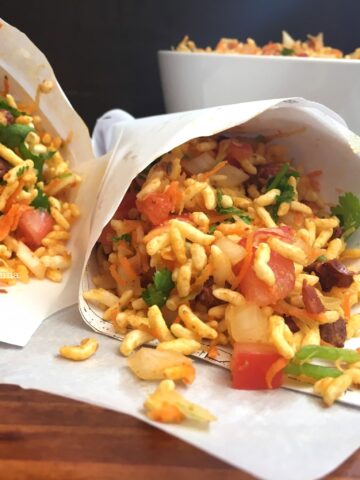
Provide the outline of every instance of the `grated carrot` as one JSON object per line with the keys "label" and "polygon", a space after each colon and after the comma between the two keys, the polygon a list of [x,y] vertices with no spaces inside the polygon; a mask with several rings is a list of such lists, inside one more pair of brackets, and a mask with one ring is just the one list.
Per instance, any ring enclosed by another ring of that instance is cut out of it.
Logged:
{"label": "grated carrot", "polygon": [[20,179],[18,187],[16,189],[8,199],[5,205],[4,211],[5,213],[9,211],[12,205],[14,204],[17,197],[22,190],[24,186],[25,183],[23,179]]}
{"label": "grated carrot", "polygon": [[343,297],[342,306],[344,312],[344,316],[346,320],[349,320],[350,318],[351,312],[351,308],[350,301],[352,293],[350,292],[346,292]]}
{"label": "grated carrot", "polygon": [[136,280],[137,278],[137,274],[133,268],[127,257],[119,257],[119,262],[121,266],[130,280]]}
{"label": "grated carrot", "polygon": [[306,322],[310,320],[311,321],[315,321],[321,323],[326,323],[326,318],[323,313],[317,314],[312,314],[305,311],[306,310],[289,304],[282,300],[274,306],[275,311],[281,314],[293,316],[297,318]]}
{"label": "grated carrot", "polygon": [[17,203],[12,205],[8,212],[4,215],[0,217],[0,241],[4,240],[5,237],[12,231],[16,230],[21,217],[24,212],[29,209],[29,206]]}
{"label": "grated carrot", "polygon": [[202,173],[201,172],[198,176],[198,179],[201,181],[205,181],[213,175],[215,174],[223,168],[229,162],[225,161],[221,161],[223,162],[220,162],[214,167],[210,170],[206,172]]}
{"label": "grated carrot", "polygon": [[168,225],[164,225],[166,226],[158,227],[150,231],[143,239],[143,243],[147,243],[155,237],[163,233],[167,232],[170,228],[170,226]]}
{"label": "grated carrot", "polygon": [[218,354],[218,350],[216,346],[214,345],[212,346],[211,346],[208,352],[207,356],[212,359],[216,359]]}
{"label": "grated carrot", "polygon": [[271,389],[273,388],[272,384],[273,380],[277,373],[281,371],[285,368],[289,361],[285,358],[281,357],[273,363],[267,371],[265,376],[265,380],[268,388]]}
{"label": "grated carrot", "polygon": [[252,261],[253,255],[253,248],[254,234],[252,231],[247,238],[246,241],[246,245],[245,247],[246,251],[246,255],[242,263],[241,268],[232,286],[233,289],[237,288],[245,276],[249,269]]}
{"label": "grated carrot", "polygon": [[148,412],[148,416],[151,420],[160,422],[165,423],[180,423],[184,418],[184,416],[178,408],[178,407],[169,403],[163,402],[160,407],[153,409]]}
{"label": "grated carrot", "polygon": [[111,264],[109,268],[110,272],[111,275],[114,279],[119,285],[124,286],[126,285],[126,281],[122,278],[120,276],[116,269],[116,265],[115,264]]}
{"label": "grated carrot", "polygon": [[195,291],[203,286],[205,282],[209,279],[210,275],[212,274],[213,268],[211,264],[208,264],[203,270],[195,281],[191,287],[191,291]]}
{"label": "grated carrot", "polygon": [[168,195],[170,199],[173,206],[173,210],[180,210],[182,206],[183,200],[183,194],[181,190],[179,188],[179,182],[177,181],[172,181],[167,189],[165,193]]}

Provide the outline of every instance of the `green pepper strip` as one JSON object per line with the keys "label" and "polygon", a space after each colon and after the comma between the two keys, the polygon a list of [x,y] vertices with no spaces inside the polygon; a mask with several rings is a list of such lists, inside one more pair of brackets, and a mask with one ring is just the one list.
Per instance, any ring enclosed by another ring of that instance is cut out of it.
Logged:
{"label": "green pepper strip", "polygon": [[296,377],[303,375],[307,377],[310,377],[316,380],[324,378],[329,377],[335,378],[341,375],[343,373],[341,371],[333,367],[325,367],[317,365],[305,364],[297,364],[292,361],[288,364],[284,370],[285,374]]}
{"label": "green pepper strip", "polygon": [[326,360],[335,361],[339,360],[344,361],[348,363],[352,363],[360,361],[360,353],[354,350],[333,347],[323,346],[316,346],[309,345],[302,347],[300,351],[298,351],[292,360],[297,363],[303,363],[308,361],[314,358]]}
{"label": "green pepper strip", "polygon": [[266,191],[268,191],[275,188],[279,185],[281,181],[288,172],[290,166],[289,163],[286,163],[281,169],[278,173],[273,179],[271,183],[266,187]]}

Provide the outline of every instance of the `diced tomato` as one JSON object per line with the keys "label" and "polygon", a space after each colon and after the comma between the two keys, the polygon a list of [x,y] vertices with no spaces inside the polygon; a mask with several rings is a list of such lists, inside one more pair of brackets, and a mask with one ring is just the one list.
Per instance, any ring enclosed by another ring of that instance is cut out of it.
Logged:
{"label": "diced tomato", "polygon": [[41,244],[42,239],[51,231],[54,225],[54,221],[51,215],[47,211],[33,208],[32,208],[25,211],[21,216],[16,233],[17,237],[25,243],[29,248],[34,249],[38,248]]}
{"label": "diced tomato", "polygon": [[232,158],[239,162],[240,161],[251,156],[253,153],[253,148],[251,144],[245,142],[241,142],[237,140],[232,140],[228,148],[227,152],[228,156],[230,159]]}
{"label": "diced tomato", "polygon": [[173,203],[170,197],[167,193],[150,193],[142,200],[137,200],[136,204],[139,211],[146,216],[153,225],[159,225],[163,223],[168,219],[171,212],[173,208]]}
{"label": "diced tomato", "polygon": [[[118,220],[126,218],[130,209],[134,208],[136,205],[136,194],[134,190],[130,189],[126,193],[124,197],[114,215],[112,219],[118,219]],[[98,241],[104,245],[111,245],[113,236],[114,237],[115,233],[112,227],[110,221],[104,228],[100,236]]]}
{"label": "diced tomato", "polygon": [[267,228],[261,228],[256,231],[254,235],[254,246],[256,246],[260,243],[267,240],[270,236],[274,236],[278,237],[282,240],[289,243],[293,240],[294,236],[294,231],[291,227],[287,226],[281,226],[283,227]]}
{"label": "diced tomato", "polygon": [[[273,271],[276,279],[274,286],[270,287],[257,277],[253,268],[253,260],[246,274],[239,284],[239,290],[249,302],[253,302],[260,306],[271,305],[284,298],[293,290],[295,283],[295,272],[294,263],[290,260],[285,258],[276,252],[272,251],[270,256],[269,265]],[[240,271],[242,261],[233,268],[236,274]]]}
{"label": "diced tomato", "polygon": [[[250,343],[235,343],[230,367],[231,371],[233,388],[247,390],[260,390],[269,388],[266,381],[266,375],[271,366],[278,360],[282,358],[278,352],[271,345]],[[283,374],[281,370],[273,376],[271,383],[272,388],[278,388],[282,385],[283,379]]]}

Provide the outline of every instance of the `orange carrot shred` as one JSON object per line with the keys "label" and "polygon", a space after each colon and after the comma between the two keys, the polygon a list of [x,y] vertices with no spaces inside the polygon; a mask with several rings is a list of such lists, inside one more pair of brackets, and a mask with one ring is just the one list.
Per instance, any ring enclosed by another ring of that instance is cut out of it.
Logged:
{"label": "orange carrot shred", "polygon": [[121,266],[124,270],[130,281],[131,280],[135,280],[137,279],[137,275],[131,264],[128,259],[129,258],[123,257],[119,257],[119,259],[118,259]]}
{"label": "orange carrot shred", "polygon": [[121,278],[116,269],[116,266],[113,264],[112,264],[109,269],[111,275],[118,284],[123,286],[126,285],[126,281],[122,278]]}
{"label": "orange carrot shred", "polygon": [[164,225],[166,226],[159,227],[152,230],[143,238],[143,243],[147,243],[148,242],[158,235],[159,235],[166,232],[170,229],[170,226],[168,225]]}
{"label": "orange carrot shred", "polygon": [[274,388],[272,386],[272,382],[277,373],[281,371],[285,368],[289,361],[285,358],[281,357],[272,364],[266,373],[265,380],[268,388],[270,389]]}
{"label": "orange carrot shred", "polygon": [[233,289],[237,288],[245,276],[249,269],[252,261],[253,255],[253,245],[254,235],[252,231],[247,238],[246,241],[246,255],[244,259],[240,270],[232,286]]}
{"label": "orange carrot shred", "polygon": [[220,162],[214,167],[210,170],[206,172],[199,174],[198,177],[200,181],[204,181],[208,179],[210,177],[215,174],[225,166],[228,162],[227,161],[223,161],[221,162]]}
{"label": "orange carrot shred", "polygon": [[218,350],[216,346],[215,345],[211,347],[210,348],[208,352],[207,356],[212,359],[216,359],[218,354]]}
{"label": "orange carrot shred", "polygon": [[351,292],[348,292],[344,294],[344,295],[342,303],[342,307],[344,312],[344,316],[346,320],[348,320],[350,319],[351,311],[350,300],[351,296]]}

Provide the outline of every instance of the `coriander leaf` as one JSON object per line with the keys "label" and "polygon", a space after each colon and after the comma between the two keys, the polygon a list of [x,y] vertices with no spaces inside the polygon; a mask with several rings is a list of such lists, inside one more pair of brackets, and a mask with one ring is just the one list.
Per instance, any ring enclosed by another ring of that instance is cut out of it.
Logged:
{"label": "coriander leaf", "polygon": [[128,233],[124,233],[126,234],[121,234],[123,235],[113,237],[112,240],[115,242],[121,241],[125,241],[130,244],[131,242],[131,235]]}
{"label": "coriander leaf", "polygon": [[168,296],[170,292],[174,287],[175,285],[173,281],[172,280],[172,273],[166,268],[164,268],[160,270],[155,272],[154,277],[154,284],[156,288],[157,289],[163,291],[166,296]]}
{"label": "coriander leaf", "polygon": [[3,109],[8,111],[9,112],[16,118],[21,115],[25,115],[27,113],[23,112],[22,112],[17,109],[10,106],[6,100],[2,97],[0,97],[0,109]]}
{"label": "coriander leaf", "polygon": [[19,146],[25,139],[29,132],[34,131],[34,128],[27,126],[28,125],[16,124],[15,123],[10,125],[5,126],[0,124],[0,143],[1,143],[12,149]]}
{"label": "coriander leaf", "polygon": [[33,201],[32,200],[31,206],[32,206],[37,209],[41,209],[45,210],[50,211],[50,204],[48,196],[43,192],[41,188],[37,187],[38,192],[37,195]]}
{"label": "coriander leaf", "polygon": [[338,204],[334,207],[331,208],[331,213],[339,218],[341,226],[345,228],[344,237],[346,238],[356,231],[360,226],[360,200],[357,196],[350,192],[347,192],[339,197]]}
{"label": "coriander leaf", "polygon": [[320,255],[316,260],[316,262],[325,262],[327,261],[327,257],[324,255]]}
{"label": "coriander leaf", "polygon": [[295,51],[292,49],[284,47],[281,51],[280,54],[284,56],[290,56],[295,54]]}
{"label": "coriander leaf", "polygon": [[156,271],[153,277],[153,283],[149,284],[142,294],[143,299],[149,306],[156,305],[161,308],[165,304],[168,297],[171,291],[175,285],[172,279],[172,274],[167,268],[163,268],[163,269]]}
{"label": "coriander leaf", "polygon": [[156,305],[161,308],[166,302],[167,298],[163,293],[162,291],[158,291],[154,285],[150,284],[147,288],[147,289],[143,291],[142,296],[143,300],[150,306]]}
{"label": "coriander leaf", "polygon": [[211,235],[213,235],[218,225],[219,224],[212,224],[214,225],[210,225],[208,233]]}
{"label": "coriander leaf", "polygon": [[243,221],[248,224],[251,224],[251,217],[246,214],[246,212],[233,206],[231,207],[224,208],[222,205],[222,200],[223,194],[221,190],[217,189],[216,193],[217,201],[216,211],[221,214],[224,215],[235,215],[240,217],[242,221]]}
{"label": "coriander leaf", "polygon": [[275,199],[275,204],[267,208],[271,215],[276,222],[278,219],[278,209],[282,203],[290,203],[295,197],[295,191],[293,187],[289,185],[288,181],[290,177],[299,177],[299,173],[291,168],[289,163],[285,163],[277,175],[269,179],[266,188],[266,192],[275,189],[280,189],[280,194]]}
{"label": "coriander leaf", "polygon": [[287,184],[283,189],[279,195],[275,197],[275,204],[268,207],[268,210],[274,220],[277,221],[278,219],[278,210],[281,204],[284,203],[290,203],[295,197],[295,192],[294,188],[290,185]]}
{"label": "coriander leaf", "polygon": [[270,178],[267,184],[266,188],[266,192],[273,189],[277,188],[281,189],[285,187],[288,183],[289,178],[292,176],[296,178],[299,177],[299,173],[296,170],[290,169],[290,165],[289,163],[285,163],[278,173],[274,177]]}
{"label": "coriander leaf", "polygon": [[19,151],[23,159],[29,159],[33,161],[34,163],[34,168],[37,170],[38,174],[38,179],[42,181],[42,174],[44,163],[47,160],[53,156],[56,152],[57,151],[49,151],[45,153],[37,155],[33,153],[26,147],[25,143],[21,142],[19,146]]}

